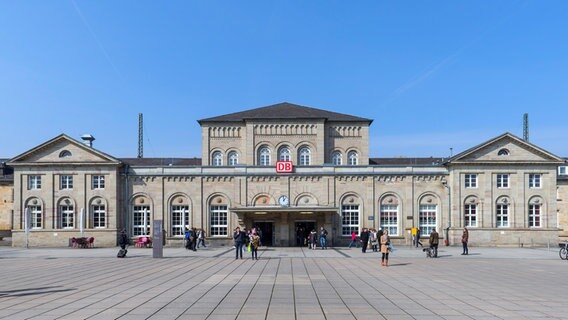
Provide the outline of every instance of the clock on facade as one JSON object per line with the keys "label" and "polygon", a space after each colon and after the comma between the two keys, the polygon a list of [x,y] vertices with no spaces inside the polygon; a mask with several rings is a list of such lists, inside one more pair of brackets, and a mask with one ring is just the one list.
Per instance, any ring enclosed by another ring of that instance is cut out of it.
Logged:
{"label": "clock on facade", "polygon": [[281,206],[288,206],[289,204],[289,200],[287,196],[284,195],[279,197],[278,201]]}

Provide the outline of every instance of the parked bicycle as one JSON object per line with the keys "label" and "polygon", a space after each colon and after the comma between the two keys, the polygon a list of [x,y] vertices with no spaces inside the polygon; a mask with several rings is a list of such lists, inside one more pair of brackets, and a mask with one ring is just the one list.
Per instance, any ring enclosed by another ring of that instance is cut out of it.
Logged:
{"label": "parked bicycle", "polygon": [[568,239],[561,248],[559,252],[560,257],[563,261],[564,260],[568,259]]}

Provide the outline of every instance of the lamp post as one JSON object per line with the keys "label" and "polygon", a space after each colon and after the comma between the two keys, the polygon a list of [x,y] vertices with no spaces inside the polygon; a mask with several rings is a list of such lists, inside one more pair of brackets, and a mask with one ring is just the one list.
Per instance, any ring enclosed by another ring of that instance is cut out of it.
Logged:
{"label": "lamp post", "polygon": [[444,187],[448,189],[448,225],[446,229],[445,230],[445,239],[444,241],[446,246],[449,246],[449,230],[451,226],[451,188],[446,180],[443,180],[442,183]]}

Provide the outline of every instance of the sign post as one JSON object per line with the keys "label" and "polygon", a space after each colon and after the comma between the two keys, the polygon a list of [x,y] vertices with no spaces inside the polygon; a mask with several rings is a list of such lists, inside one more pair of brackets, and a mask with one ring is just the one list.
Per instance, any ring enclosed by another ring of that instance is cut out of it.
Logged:
{"label": "sign post", "polygon": [[153,258],[163,258],[163,221],[161,220],[154,220],[153,223],[153,237],[152,244],[153,254]]}

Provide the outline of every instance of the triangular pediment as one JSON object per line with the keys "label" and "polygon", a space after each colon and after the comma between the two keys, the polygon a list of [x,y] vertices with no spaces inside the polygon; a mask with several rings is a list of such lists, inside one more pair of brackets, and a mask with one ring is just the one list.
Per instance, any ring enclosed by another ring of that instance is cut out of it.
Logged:
{"label": "triangular pediment", "polygon": [[451,158],[448,163],[452,164],[467,163],[548,163],[564,163],[563,159],[510,133],[506,133],[465,151]]}
{"label": "triangular pediment", "polygon": [[31,165],[42,165],[65,164],[77,165],[98,164],[119,165],[121,161],[80,142],[64,134],[62,134],[44,143],[21,154],[8,161],[8,165],[14,166]]}

